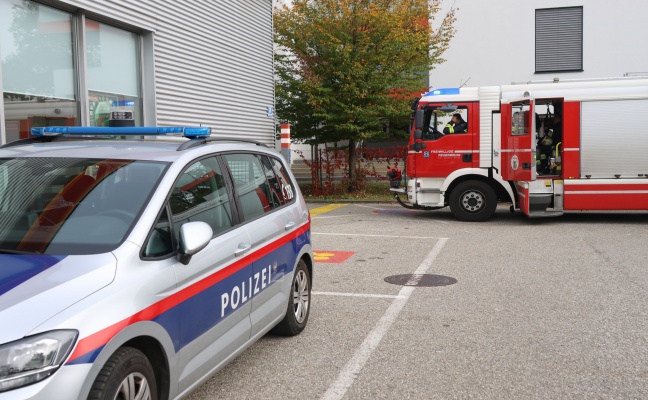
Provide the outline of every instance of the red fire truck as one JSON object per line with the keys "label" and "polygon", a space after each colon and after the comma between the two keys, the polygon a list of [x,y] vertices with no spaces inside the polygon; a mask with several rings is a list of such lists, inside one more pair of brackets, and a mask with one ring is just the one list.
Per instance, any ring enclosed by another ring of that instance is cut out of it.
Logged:
{"label": "red fire truck", "polygon": [[455,217],[464,221],[485,221],[493,216],[498,202],[512,202],[511,210],[519,209],[530,217],[558,216],[573,210],[648,210],[648,77],[625,77],[609,79],[533,82],[490,87],[435,89],[424,95],[413,104],[413,120],[406,166],[405,187],[400,187],[400,170],[389,171],[395,198],[403,207],[430,210],[448,206]]}

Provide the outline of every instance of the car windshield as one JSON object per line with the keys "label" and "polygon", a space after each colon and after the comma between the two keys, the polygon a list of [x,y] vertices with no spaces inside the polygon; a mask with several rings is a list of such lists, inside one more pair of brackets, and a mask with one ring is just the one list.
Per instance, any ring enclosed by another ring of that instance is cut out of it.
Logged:
{"label": "car windshield", "polygon": [[125,238],[151,194],[167,164],[158,162],[123,160],[66,158],[16,158],[12,159],[0,159],[0,253],[32,253],[58,255],[91,254],[113,251]]}

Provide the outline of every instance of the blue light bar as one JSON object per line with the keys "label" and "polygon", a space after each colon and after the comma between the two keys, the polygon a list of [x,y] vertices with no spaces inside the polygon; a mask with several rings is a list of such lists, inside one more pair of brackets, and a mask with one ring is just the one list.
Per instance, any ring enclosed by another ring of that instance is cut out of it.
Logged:
{"label": "blue light bar", "polygon": [[32,136],[49,136],[72,135],[105,136],[182,136],[186,138],[205,138],[211,135],[211,128],[207,127],[70,127],[53,126],[49,127],[36,127],[31,129]]}
{"label": "blue light bar", "polygon": [[460,94],[460,88],[439,88],[441,89],[436,89],[432,90],[424,95],[424,97],[432,96],[447,95],[456,95]]}
{"label": "blue light bar", "polygon": [[131,100],[124,100],[120,101],[113,101],[112,103],[112,107],[134,107],[135,105],[135,101]]}

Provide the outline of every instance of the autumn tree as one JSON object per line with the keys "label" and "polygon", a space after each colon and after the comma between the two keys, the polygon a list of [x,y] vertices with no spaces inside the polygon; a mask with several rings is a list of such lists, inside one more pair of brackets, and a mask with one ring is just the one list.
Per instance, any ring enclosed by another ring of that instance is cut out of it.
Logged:
{"label": "autumn tree", "polygon": [[354,148],[359,141],[382,134],[384,120],[408,115],[412,94],[426,89],[426,76],[431,68],[444,60],[440,56],[446,50],[453,35],[454,11],[445,14],[436,28],[431,23],[440,9],[441,0],[293,0],[291,6],[277,7],[274,12],[275,41],[278,46],[275,69],[278,77],[276,87],[277,114],[281,120],[293,124],[293,137],[304,139],[314,137],[316,143],[349,140],[349,181],[354,183]]}

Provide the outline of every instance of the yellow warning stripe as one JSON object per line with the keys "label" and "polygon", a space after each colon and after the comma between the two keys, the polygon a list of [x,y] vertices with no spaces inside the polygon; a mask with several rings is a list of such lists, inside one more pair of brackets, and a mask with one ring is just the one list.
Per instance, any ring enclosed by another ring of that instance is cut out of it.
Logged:
{"label": "yellow warning stripe", "polygon": [[341,208],[347,205],[348,204],[328,204],[330,205],[315,208],[310,210],[310,214],[312,218],[313,217],[336,209]]}

